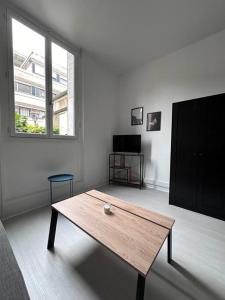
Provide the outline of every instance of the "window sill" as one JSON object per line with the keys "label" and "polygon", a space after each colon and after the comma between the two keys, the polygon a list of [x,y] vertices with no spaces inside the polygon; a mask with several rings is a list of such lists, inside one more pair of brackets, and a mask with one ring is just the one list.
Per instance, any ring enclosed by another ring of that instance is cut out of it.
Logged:
{"label": "window sill", "polygon": [[47,140],[45,139],[52,140],[52,139],[55,140],[59,139],[64,140],[76,140],[78,139],[77,135],[73,136],[59,135],[50,135],[52,136],[41,134],[30,134],[16,133],[12,133],[11,132],[10,137],[17,138],[23,138],[28,139],[26,138],[37,139],[42,139]]}

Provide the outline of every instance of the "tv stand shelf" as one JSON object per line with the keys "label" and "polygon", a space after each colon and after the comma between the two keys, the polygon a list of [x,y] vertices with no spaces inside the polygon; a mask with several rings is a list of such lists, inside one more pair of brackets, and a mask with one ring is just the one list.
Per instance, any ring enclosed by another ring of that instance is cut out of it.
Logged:
{"label": "tv stand shelf", "polygon": [[110,166],[111,169],[120,169],[121,170],[125,169],[129,169],[132,167],[126,166]]}
{"label": "tv stand shelf", "polygon": [[129,153],[119,153],[115,152],[109,154],[109,184],[114,183],[133,186],[139,187],[141,189],[143,185],[143,181],[144,159],[144,155],[140,153],[141,154]]}

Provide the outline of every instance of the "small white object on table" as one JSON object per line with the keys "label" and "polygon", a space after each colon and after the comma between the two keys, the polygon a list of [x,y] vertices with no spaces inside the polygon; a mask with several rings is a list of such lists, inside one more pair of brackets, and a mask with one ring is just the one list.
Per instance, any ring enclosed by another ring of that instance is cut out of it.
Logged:
{"label": "small white object on table", "polygon": [[110,213],[111,215],[111,204],[107,203],[105,204],[104,205],[104,213],[109,215]]}

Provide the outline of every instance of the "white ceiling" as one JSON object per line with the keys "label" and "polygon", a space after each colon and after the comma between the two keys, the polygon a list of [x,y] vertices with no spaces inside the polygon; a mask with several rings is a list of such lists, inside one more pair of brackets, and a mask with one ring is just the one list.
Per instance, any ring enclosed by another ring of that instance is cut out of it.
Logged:
{"label": "white ceiling", "polygon": [[206,37],[225,28],[225,0],[11,0],[12,3],[27,11],[43,23],[64,37],[70,42],[77,45],[91,53],[99,60],[106,64],[109,68],[119,74],[123,73],[131,69],[148,61],[154,60],[183,47]]}

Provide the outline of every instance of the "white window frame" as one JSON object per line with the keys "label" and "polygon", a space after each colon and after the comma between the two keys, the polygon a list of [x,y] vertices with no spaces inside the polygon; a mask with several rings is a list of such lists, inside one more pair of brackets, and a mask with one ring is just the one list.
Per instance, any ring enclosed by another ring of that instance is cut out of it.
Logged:
{"label": "white window frame", "polygon": [[[54,33],[49,31],[39,24],[38,25],[32,21],[27,17],[24,17],[22,13],[17,13],[11,9],[7,9],[7,27],[8,49],[8,66],[9,74],[8,72],[9,87],[10,109],[10,126],[9,130],[12,137],[32,138],[55,139],[77,139],[79,134],[78,130],[79,124],[79,103],[78,99],[79,93],[79,86],[80,81],[79,78],[80,49],[75,47],[67,42],[63,40]],[[46,100],[46,134],[35,134],[16,132],[15,123],[15,118],[14,75],[13,50],[12,28],[12,18],[20,22],[31,29],[40,34],[45,38],[45,78]],[[53,113],[52,90],[52,71],[51,48],[51,44],[52,42],[60,46],[69,52],[74,55],[74,135],[61,135],[53,134]]]}

